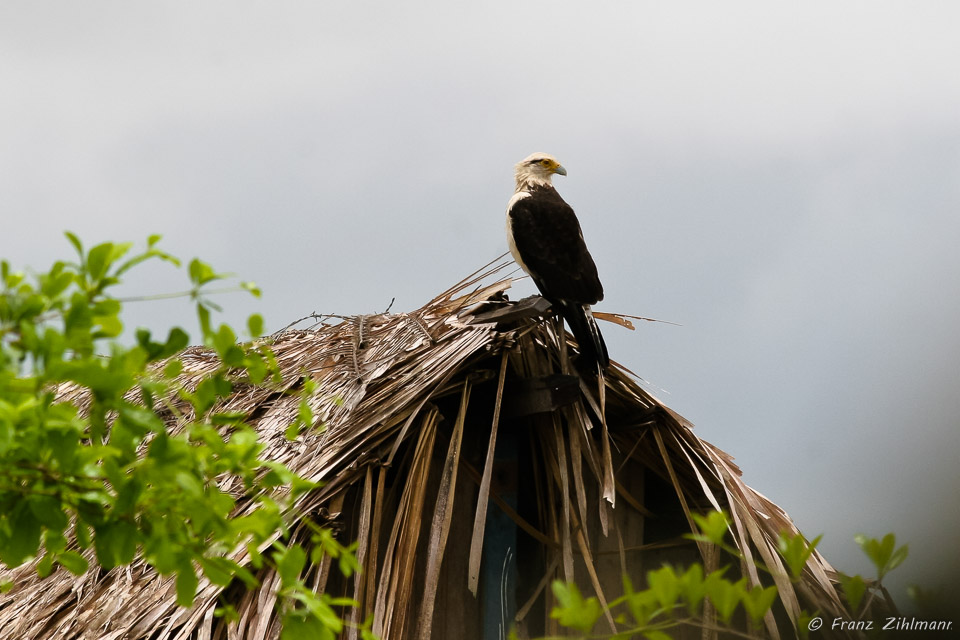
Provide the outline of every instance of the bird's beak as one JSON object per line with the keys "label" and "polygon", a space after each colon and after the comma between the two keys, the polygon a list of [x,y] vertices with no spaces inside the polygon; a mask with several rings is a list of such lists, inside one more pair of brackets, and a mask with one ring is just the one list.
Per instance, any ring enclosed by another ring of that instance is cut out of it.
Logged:
{"label": "bird's beak", "polygon": [[553,171],[554,173],[565,176],[567,175],[567,172],[565,168],[561,165],[557,165],[557,166]]}

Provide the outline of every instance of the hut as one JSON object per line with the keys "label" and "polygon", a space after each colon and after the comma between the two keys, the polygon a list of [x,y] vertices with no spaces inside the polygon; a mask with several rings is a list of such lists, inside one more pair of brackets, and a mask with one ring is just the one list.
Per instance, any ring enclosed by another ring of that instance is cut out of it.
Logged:
{"label": "hut", "polygon": [[[555,577],[577,582],[582,591],[605,601],[621,593],[623,573],[641,587],[646,572],[665,563],[702,562],[708,571],[726,561],[715,547],[683,537],[694,529],[692,515],[722,508],[733,517],[729,535],[744,555],[770,567],[779,598],[756,636],[792,637],[800,610],[849,618],[837,587],[837,575],[819,552],[811,555],[799,582],[787,579],[776,549],[779,532],[798,532],[788,516],[772,502],[744,484],[730,456],[696,436],[689,423],[650,394],[632,373],[614,362],[603,378],[574,372],[575,342],[546,314],[542,298],[508,301],[510,263],[496,262],[471,275],[414,312],[321,318],[308,329],[286,329],[270,338],[283,379],[282,388],[239,388],[224,409],[245,411],[267,447],[266,456],[323,485],[299,498],[291,536],[302,540],[307,518],[332,526],[343,541],[356,541],[361,571],[347,580],[326,560],[307,567],[302,578],[316,590],[357,599],[356,621],[373,615],[373,630],[381,639],[420,638],[478,640],[503,637],[511,626],[524,638],[562,632],[549,614],[554,603],[549,584]],[[41,581],[31,564],[4,573],[16,589],[0,598],[0,637],[13,639],[254,640],[278,638],[281,627],[273,593],[279,580],[268,567],[259,570],[256,590],[236,584],[225,589],[202,581],[192,609],[177,607],[174,582],[140,564],[75,577],[61,569]],[[309,375],[318,385],[310,404],[322,426],[290,442],[284,432],[296,418],[299,399],[292,393]],[[210,352],[194,347],[183,353],[182,383],[188,386],[216,365]],[[772,583],[748,562],[737,567],[752,584]],[[223,601],[237,609],[238,623],[213,615]],[[687,628],[681,637],[716,637],[714,632]]]}

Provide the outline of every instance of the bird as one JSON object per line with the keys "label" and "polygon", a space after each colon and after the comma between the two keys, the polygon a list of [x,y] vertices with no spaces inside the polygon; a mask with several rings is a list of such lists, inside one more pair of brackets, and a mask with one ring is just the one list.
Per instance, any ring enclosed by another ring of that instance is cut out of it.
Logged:
{"label": "bird", "polygon": [[550,154],[538,152],[530,155],[515,165],[515,192],[507,205],[506,226],[508,245],[515,262],[529,275],[543,296],[568,324],[578,343],[581,355],[580,362],[604,370],[610,363],[604,340],[591,310],[591,305],[601,302],[604,294],[595,262],[587,248],[577,216],[571,206],[564,201],[552,184],[553,175],[567,176],[567,170]]}

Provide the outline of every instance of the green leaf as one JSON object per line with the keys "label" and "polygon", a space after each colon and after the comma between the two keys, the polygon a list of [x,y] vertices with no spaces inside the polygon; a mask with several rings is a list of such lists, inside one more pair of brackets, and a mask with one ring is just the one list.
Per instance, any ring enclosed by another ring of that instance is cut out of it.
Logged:
{"label": "green leaf", "polygon": [[240,368],[244,366],[245,362],[245,355],[243,349],[235,344],[226,349],[226,351],[221,354],[221,358],[224,364],[232,368]]}
{"label": "green leaf", "polygon": [[314,416],[312,409],[308,403],[307,399],[303,399],[299,404],[298,409],[298,420],[301,425],[306,428],[309,428],[313,426]]}
{"label": "green leaf", "polygon": [[47,444],[51,451],[53,465],[63,473],[72,474],[79,471],[78,466],[83,463],[83,456],[89,452],[89,448],[81,446],[80,439],[82,433],[78,424],[73,424],[75,417],[75,408],[71,406],[57,405],[58,409],[53,409],[59,413],[59,407],[64,407],[64,419],[68,424],[63,428],[55,428],[49,423],[50,428],[47,434]]}
{"label": "green leaf", "polygon": [[142,494],[144,489],[144,485],[139,476],[135,476],[115,487],[117,494],[116,500],[113,507],[115,513],[133,513],[136,509],[138,500]]}
{"label": "green leaf", "polygon": [[232,580],[236,563],[226,558],[216,556],[212,557],[200,556],[198,560],[205,576],[213,583],[222,586],[227,586]]}
{"label": "green leaf", "polygon": [[217,352],[223,357],[228,351],[236,346],[237,339],[236,335],[228,325],[222,323],[213,338],[213,345]]}
{"label": "green leaf", "polygon": [[210,265],[196,258],[189,262],[188,270],[191,281],[197,286],[201,286],[209,282],[219,279],[223,277],[215,272]]}
{"label": "green leaf", "polygon": [[92,538],[90,528],[85,522],[77,521],[74,526],[74,531],[78,546],[82,549],[88,549],[92,542]]}
{"label": "green leaf", "polygon": [[191,607],[193,603],[198,585],[198,578],[191,564],[187,564],[178,571],[176,580],[177,602],[180,607]]}
{"label": "green leaf", "polygon": [[217,412],[210,415],[210,420],[212,424],[220,426],[228,425],[232,425],[237,427],[241,427],[249,414],[242,411],[235,411],[231,412]]}
{"label": "green leaf", "polygon": [[291,423],[285,430],[285,438],[290,441],[294,441],[299,437],[301,430],[302,426],[299,420]]}
{"label": "green leaf", "polygon": [[103,280],[112,264],[117,259],[125,253],[130,248],[129,244],[116,245],[110,242],[106,242],[92,248],[87,255],[86,264],[86,271],[92,283],[98,283]]}
{"label": "green leaf", "polygon": [[130,375],[122,371],[108,368],[109,363],[96,360],[76,360],[78,361],[63,364],[62,369],[58,372],[62,379],[72,381],[89,388],[100,397],[110,397],[125,392],[131,385],[133,380]]}
{"label": "green leaf", "polygon": [[86,573],[89,567],[87,560],[80,554],[73,551],[65,551],[57,555],[57,562],[73,574],[78,576]]}
{"label": "green leaf", "polygon": [[263,334],[264,326],[264,322],[262,316],[256,313],[249,316],[247,320],[247,328],[250,335],[253,338],[259,337]]}
{"label": "green leaf", "polygon": [[334,640],[335,636],[334,632],[326,626],[317,618],[300,611],[289,611],[284,613],[280,640],[304,640],[308,639],[325,640]]}
{"label": "green leaf", "polygon": [[247,353],[243,363],[251,382],[256,385],[261,384],[268,374],[268,364],[259,353],[251,351]]}
{"label": "green leaf", "polygon": [[41,523],[25,501],[21,501],[13,510],[9,520],[9,534],[0,534],[0,560],[10,568],[16,567],[36,554],[39,546],[41,534]]}
{"label": "green leaf", "polygon": [[263,482],[266,487],[271,487],[287,485],[293,481],[293,474],[284,464],[266,460],[263,465],[271,470],[265,476]]}
{"label": "green leaf", "polygon": [[292,544],[281,551],[277,551],[274,555],[278,573],[281,578],[281,584],[285,586],[290,586],[294,585],[299,581],[299,577],[306,563],[307,557],[306,553],[300,545]]}
{"label": "green leaf", "polygon": [[683,598],[692,617],[698,615],[700,605],[705,596],[706,590],[704,579],[702,566],[698,563],[693,563],[680,578],[680,587]]}
{"label": "green leaf", "polygon": [[55,555],[65,551],[68,542],[62,530],[54,529],[46,529],[42,535],[42,541],[44,548],[47,552]]}
{"label": "green leaf", "polygon": [[219,375],[215,375],[204,379],[197,387],[195,393],[191,399],[194,409],[198,415],[203,415],[212,407],[219,397],[226,396],[231,392],[232,388],[229,382]]}
{"label": "green leaf", "polygon": [[[810,637],[810,624],[815,617],[814,615],[807,612],[803,609],[797,619],[795,631],[796,631],[799,638],[806,640]],[[815,625],[817,629],[820,627]]]}
{"label": "green leaf", "polygon": [[75,249],[82,260],[82,258],[84,253],[82,244],[78,237],[73,233],[67,230],[64,234],[68,240]]}
{"label": "green leaf", "polygon": [[212,332],[210,320],[210,310],[203,304],[198,302],[196,309],[197,314],[201,329],[201,332],[206,345],[212,336]]}
{"label": "green leaf", "polygon": [[187,347],[189,343],[189,336],[184,330],[179,327],[173,327],[170,331],[166,342],[164,346],[164,350],[159,358],[167,357],[176,353]]}
{"label": "green leaf", "polygon": [[553,592],[559,604],[550,612],[550,617],[558,620],[561,625],[565,627],[578,629],[584,633],[588,633],[592,630],[602,613],[602,608],[598,600],[594,597],[584,599],[576,585],[572,583],[566,584],[556,579],[551,586]]}
{"label": "green leaf", "polygon": [[129,259],[119,266],[113,274],[118,277],[139,264],[148,260],[155,258],[169,262],[177,266],[181,264],[177,258],[160,250],[154,248],[155,244],[159,241],[160,236],[155,235],[148,237],[147,250]]}
{"label": "green leaf", "polygon": [[693,518],[703,535],[711,542],[715,544],[722,544],[728,529],[730,522],[726,514],[721,511],[710,511],[706,517],[696,514],[692,514]]}
{"label": "green leaf", "polygon": [[889,533],[880,540],[868,537],[862,534],[855,535],[855,540],[877,569],[878,579],[882,579],[885,575],[901,564],[906,558],[908,554],[908,548],[906,544],[896,549],[896,538],[893,533]]}
{"label": "green leaf", "polygon": [[722,621],[728,622],[745,593],[746,577],[734,583],[721,577],[718,572],[712,572],[705,582],[706,594],[714,606]]}
{"label": "green leaf", "polygon": [[95,339],[117,337],[123,332],[123,325],[118,316],[112,315],[103,315],[92,318],[97,329],[92,334]]}
{"label": "green leaf", "polygon": [[177,486],[182,489],[185,494],[190,497],[200,499],[204,494],[204,487],[202,482],[197,476],[195,471],[191,470],[190,472],[181,470],[173,474],[173,477]]}
{"label": "green leaf", "polygon": [[133,560],[136,552],[138,537],[138,532],[135,526],[126,520],[114,520],[95,527],[94,543],[98,562],[104,569],[110,569],[116,566],[128,564]]}
{"label": "green leaf", "polygon": [[166,378],[171,379],[179,376],[183,369],[183,364],[181,360],[177,359],[172,359],[164,366],[163,375]]}
{"label": "green leaf", "polygon": [[122,309],[122,305],[118,300],[111,298],[98,299],[95,303],[90,305],[91,312],[96,316],[114,316],[119,314]]}
{"label": "green leaf", "polygon": [[163,527],[158,527],[149,540],[147,545],[149,552],[145,554],[150,564],[162,575],[170,574],[183,565],[184,557],[184,551],[177,545],[173,543]]}
{"label": "green leaf", "polygon": [[44,294],[50,298],[56,298],[66,290],[74,281],[75,275],[70,272],[64,272],[57,275],[44,282],[42,289]]}
{"label": "green leaf", "polygon": [[781,555],[784,559],[794,580],[799,579],[807,562],[822,538],[822,534],[808,544],[801,534],[789,535],[781,531],[778,541],[778,547]]}
{"label": "green leaf", "polygon": [[165,427],[164,422],[152,411],[126,403],[120,406],[119,415],[122,420],[133,428],[134,432],[140,435],[144,435],[150,432],[154,432],[158,433],[164,431]]}
{"label": "green leaf", "polygon": [[778,592],[776,586],[772,586],[765,588],[758,586],[754,586],[751,590],[745,592],[742,601],[743,606],[747,613],[755,624],[759,625],[772,606]]}
{"label": "green leaf", "polygon": [[840,579],[844,594],[850,607],[850,611],[854,613],[858,611],[863,596],[866,590],[866,583],[860,575],[850,576],[840,573]]}
{"label": "green leaf", "polygon": [[52,573],[53,567],[53,555],[47,552],[36,565],[36,569],[38,576],[42,579],[47,577]]}
{"label": "green leaf", "polygon": [[260,298],[262,294],[261,290],[255,283],[244,281],[240,283],[241,288],[247,291],[256,298]]}
{"label": "green leaf", "polygon": [[[14,442],[15,430],[13,422],[2,415],[0,415],[0,455],[6,454],[11,448]],[[296,433],[293,438],[287,437],[292,440],[296,438]],[[289,434],[289,426],[287,432]]]}
{"label": "green leaf", "polygon": [[[272,507],[266,504],[249,514],[237,517],[233,521],[233,526],[235,530],[250,534],[259,542],[270,536],[274,531],[282,526],[282,520],[279,514],[279,510],[274,502]],[[248,552],[255,557],[254,550],[248,548]]]}
{"label": "green leaf", "polygon": [[345,578],[349,578],[356,572],[360,571],[360,566],[356,556],[352,553],[345,552],[340,554],[338,561],[338,567],[341,573]]}
{"label": "green leaf", "polygon": [[332,609],[329,603],[329,596],[325,594],[319,597],[314,593],[304,588],[298,588],[290,593],[289,597],[295,601],[304,604],[308,612],[319,620],[324,626],[337,633],[342,629],[343,622]]}
{"label": "green leaf", "polygon": [[667,611],[672,610],[680,594],[681,588],[680,582],[672,567],[666,565],[655,571],[649,571],[647,574],[648,588],[653,592],[662,608]]}
{"label": "green leaf", "polygon": [[908,545],[905,544],[896,550],[892,555],[887,565],[885,573],[887,573],[898,567],[907,558],[909,550],[908,549]]}
{"label": "green leaf", "polygon": [[62,532],[68,526],[68,519],[63,510],[63,506],[62,501],[53,496],[41,495],[33,495],[28,498],[28,503],[31,510],[41,524],[51,529]]}

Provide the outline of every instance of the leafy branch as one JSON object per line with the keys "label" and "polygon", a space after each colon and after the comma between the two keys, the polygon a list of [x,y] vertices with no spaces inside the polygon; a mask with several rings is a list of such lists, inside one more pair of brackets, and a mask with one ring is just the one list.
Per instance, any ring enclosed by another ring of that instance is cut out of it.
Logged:
{"label": "leafy branch", "polygon": [[[776,585],[748,587],[746,577],[735,580],[726,577],[729,565],[706,575],[701,563],[694,563],[683,569],[668,565],[646,572],[646,589],[636,590],[628,577],[624,576],[624,593],[604,608],[596,597],[584,597],[575,584],[555,580],[551,585],[556,604],[549,615],[562,627],[576,632],[582,640],[623,640],[642,637],[651,640],[668,640],[674,630],[689,626],[721,632],[736,637],[756,639],[767,637],[762,633],[764,619],[772,609],[778,593]],[[889,534],[880,540],[857,535],[856,540],[878,570],[877,581],[868,581],[860,576],[841,576],[841,583],[851,611],[861,616],[866,613],[875,594],[881,591],[880,580],[907,558],[907,546],[896,547],[894,534]],[[705,516],[693,515],[700,532],[686,536],[694,540],[715,545],[742,563],[752,561],[726,542],[730,519],[722,511],[712,511]],[[799,580],[822,535],[809,542],[801,534],[789,535],[782,533],[777,547],[792,580]],[[595,633],[595,628],[599,620],[609,612],[621,629],[615,633]],[[797,631],[802,638],[808,635],[807,623],[816,613],[800,612]],[[748,633],[733,624],[738,610],[752,624]],[[708,602],[719,623],[705,613]],[[761,563],[753,562],[761,571],[770,572]],[[869,587],[871,596],[865,601],[861,600]],[[514,630],[510,638],[518,638]]]}
{"label": "leafy branch", "polygon": [[[174,294],[118,298],[111,292],[133,268],[157,259],[180,268],[182,261],[158,248],[159,236],[150,236],[145,249],[131,255],[132,243],[101,243],[87,250],[76,235],[65,234],[78,255],[75,261],[58,261],[46,272],[30,277],[0,261],[0,561],[10,569],[34,559],[37,572],[43,578],[60,566],[77,575],[89,571],[91,559],[104,570],[129,564],[139,557],[162,575],[175,575],[178,604],[192,606],[201,576],[223,588],[237,580],[253,589],[257,581],[249,569],[231,558],[236,550],[245,550],[254,568],[272,566],[281,578],[278,595],[285,626],[284,638],[308,626],[316,637],[330,637],[344,627],[333,608],[355,604],[311,592],[298,580],[307,551],[299,544],[284,541],[295,498],[316,486],[280,464],[262,458],[264,447],[242,412],[225,411],[223,406],[238,384],[273,385],[280,381],[277,363],[266,342],[241,343],[230,325],[214,323],[212,314],[220,310],[210,296],[238,289],[215,286],[230,278],[197,258],[186,265],[191,288]],[[217,355],[217,368],[195,378],[189,389],[180,382],[185,367],[177,354],[191,342],[187,331],[175,326],[160,340],[143,328],[133,332],[134,344],[124,346],[123,302],[187,296],[194,302],[202,343]],[[324,553],[335,559],[345,576],[357,569],[352,547],[341,545],[329,530],[313,525],[310,542],[314,562]],[[304,397],[299,420],[287,432],[291,438],[315,422]],[[255,339],[263,333],[264,319],[255,313],[246,320],[246,331]],[[259,297],[260,291],[252,283],[240,283],[239,288]],[[169,431],[162,415],[173,416],[180,429]],[[365,640],[369,638],[368,624],[359,626]],[[315,387],[307,383],[304,393],[315,394]],[[272,540],[269,554],[258,551]],[[0,590],[14,588],[7,580]]]}

